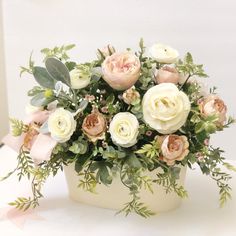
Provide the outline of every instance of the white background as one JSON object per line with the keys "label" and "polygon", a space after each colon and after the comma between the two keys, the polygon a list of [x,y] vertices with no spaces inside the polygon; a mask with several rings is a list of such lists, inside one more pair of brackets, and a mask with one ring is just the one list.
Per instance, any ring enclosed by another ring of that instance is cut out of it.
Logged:
{"label": "white background", "polygon": [[[147,45],[157,42],[168,44],[177,49],[183,56],[188,50],[192,53],[197,62],[205,64],[206,71],[210,75],[209,84],[218,86],[220,95],[228,105],[229,114],[236,115],[236,94],[235,90],[236,84],[235,58],[236,54],[236,5],[235,0],[200,0],[196,1],[184,0],[170,0],[166,1],[154,0],[102,0],[96,1],[90,0],[3,0],[5,39],[7,82],[8,88],[9,112],[11,117],[24,118],[24,105],[28,102],[26,91],[30,89],[34,83],[33,78],[26,76],[19,78],[19,65],[26,65],[30,52],[34,49],[34,57],[37,62],[41,62],[38,51],[42,48],[69,43],[76,43],[77,47],[72,54],[76,60],[81,61],[92,59],[95,55],[95,49],[110,43],[117,48],[124,49],[128,47],[136,48],[140,37],[144,37]],[[234,149],[236,126],[213,138],[213,143],[222,147],[226,150],[226,156],[232,159],[236,159]]]}

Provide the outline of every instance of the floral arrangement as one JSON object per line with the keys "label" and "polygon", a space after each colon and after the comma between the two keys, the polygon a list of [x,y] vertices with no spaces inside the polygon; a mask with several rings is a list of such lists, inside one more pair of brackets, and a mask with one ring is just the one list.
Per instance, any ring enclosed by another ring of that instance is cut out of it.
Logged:
{"label": "floral arrangement", "polygon": [[[118,178],[130,191],[131,201],[125,204],[121,210],[127,214],[133,211],[142,216],[147,217],[153,214],[144,203],[140,202],[139,193],[141,187],[152,192],[152,185],[160,185],[166,189],[166,194],[173,191],[182,198],[187,197],[187,191],[177,183],[181,166],[187,166],[192,169],[193,163],[197,165],[205,175],[216,181],[219,190],[221,207],[231,196],[228,181],[232,177],[227,173],[221,170],[221,165],[236,172],[235,167],[226,162],[221,149],[212,147],[209,143],[210,135],[226,128],[234,122],[234,118],[226,116],[227,107],[214,88],[207,91],[199,77],[207,77],[202,64],[195,64],[190,53],[187,53],[183,60],[179,59],[178,51],[168,46],[160,44],[155,44],[147,50],[141,38],[137,53],[128,48],[123,52],[117,52],[114,47],[109,45],[97,51],[97,59],[84,63],[78,63],[69,59],[68,52],[75,45],[68,45],[51,49],[46,48],[41,51],[44,56],[44,66],[36,66],[30,56],[29,67],[22,67],[21,74],[26,72],[32,75],[39,85],[30,90],[27,95],[32,98],[26,110],[29,115],[25,121],[11,119],[12,132],[4,139],[5,143],[13,147],[19,153],[17,167],[3,179],[7,178],[15,172],[20,179],[25,176],[32,181],[32,190],[33,194],[30,198],[21,197],[9,204],[24,210],[37,206],[42,195],[41,189],[45,181],[52,173],[53,177],[66,165],[74,163],[75,170],[78,174],[78,186],[86,191],[94,192],[98,183],[109,186],[114,178]],[[159,170],[155,179],[150,178],[145,172]]]}

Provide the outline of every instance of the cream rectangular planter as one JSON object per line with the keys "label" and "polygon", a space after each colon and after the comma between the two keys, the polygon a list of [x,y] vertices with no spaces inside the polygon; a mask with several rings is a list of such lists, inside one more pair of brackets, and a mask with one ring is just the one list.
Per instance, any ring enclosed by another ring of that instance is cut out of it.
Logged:
{"label": "cream rectangular planter", "polygon": [[[79,177],[74,168],[74,163],[64,167],[65,174],[68,186],[69,194],[70,198],[81,203],[83,203],[99,207],[104,208],[119,210],[123,208],[125,203],[129,202],[131,200],[131,196],[129,195],[129,191],[121,182],[119,178],[114,178],[112,184],[108,186],[108,187],[102,184],[98,184],[96,188],[96,194],[84,191],[83,189],[77,187],[79,183]],[[153,186],[154,194],[150,193],[148,190],[142,189],[140,193],[141,200],[155,213],[168,211],[177,208],[181,203],[181,198],[175,193],[166,194],[165,190],[160,186],[154,184]],[[186,174],[186,167],[181,167],[180,178],[178,182],[179,184],[184,185],[185,178]],[[154,178],[155,178],[155,173],[158,173],[154,171],[148,174]]]}

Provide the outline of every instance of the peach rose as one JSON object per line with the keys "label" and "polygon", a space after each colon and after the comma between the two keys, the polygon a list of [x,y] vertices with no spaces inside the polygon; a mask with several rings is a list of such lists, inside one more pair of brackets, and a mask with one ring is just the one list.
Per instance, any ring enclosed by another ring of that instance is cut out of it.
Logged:
{"label": "peach rose", "polygon": [[156,77],[156,81],[158,84],[161,83],[172,83],[177,84],[179,81],[180,80],[180,76],[178,72],[175,68],[169,66],[165,66],[159,69]]}
{"label": "peach rose", "polygon": [[227,106],[225,104],[218,96],[214,95],[209,95],[209,96],[199,101],[199,107],[201,114],[205,117],[213,115],[217,115],[218,117],[217,125],[221,126],[225,123],[226,119]]}
{"label": "peach rose", "polygon": [[106,121],[104,116],[97,110],[96,110],[87,116],[85,118],[82,125],[82,129],[86,136],[93,142],[95,142],[100,139],[104,139],[105,137],[106,125]]}
{"label": "peach rose", "polygon": [[140,96],[139,92],[136,90],[134,86],[130,88],[123,93],[122,97],[125,103],[129,105],[130,104],[132,104],[139,100]]}
{"label": "peach rose", "polygon": [[175,164],[175,161],[180,161],[182,160],[188,155],[189,151],[188,149],[189,145],[188,141],[186,136],[170,135],[166,135],[168,136],[158,136],[157,141],[160,145],[161,153],[160,159],[164,161],[170,166]]}
{"label": "peach rose", "polygon": [[140,75],[140,67],[141,67],[139,59],[133,54],[129,52],[126,52],[122,53],[115,53],[110,56],[106,57],[106,58],[102,64],[103,78],[111,87],[117,90],[123,90],[127,89],[131,87],[135,84],[138,79]]}

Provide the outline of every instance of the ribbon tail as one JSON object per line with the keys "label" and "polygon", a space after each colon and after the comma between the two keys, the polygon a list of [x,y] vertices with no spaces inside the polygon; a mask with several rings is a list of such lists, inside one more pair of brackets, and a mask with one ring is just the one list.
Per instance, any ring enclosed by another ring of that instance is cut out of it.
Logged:
{"label": "ribbon tail", "polygon": [[40,163],[40,162],[49,160],[51,156],[53,150],[57,144],[57,141],[53,140],[50,135],[43,134],[39,134],[35,140],[31,148],[30,153],[31,158]]}

